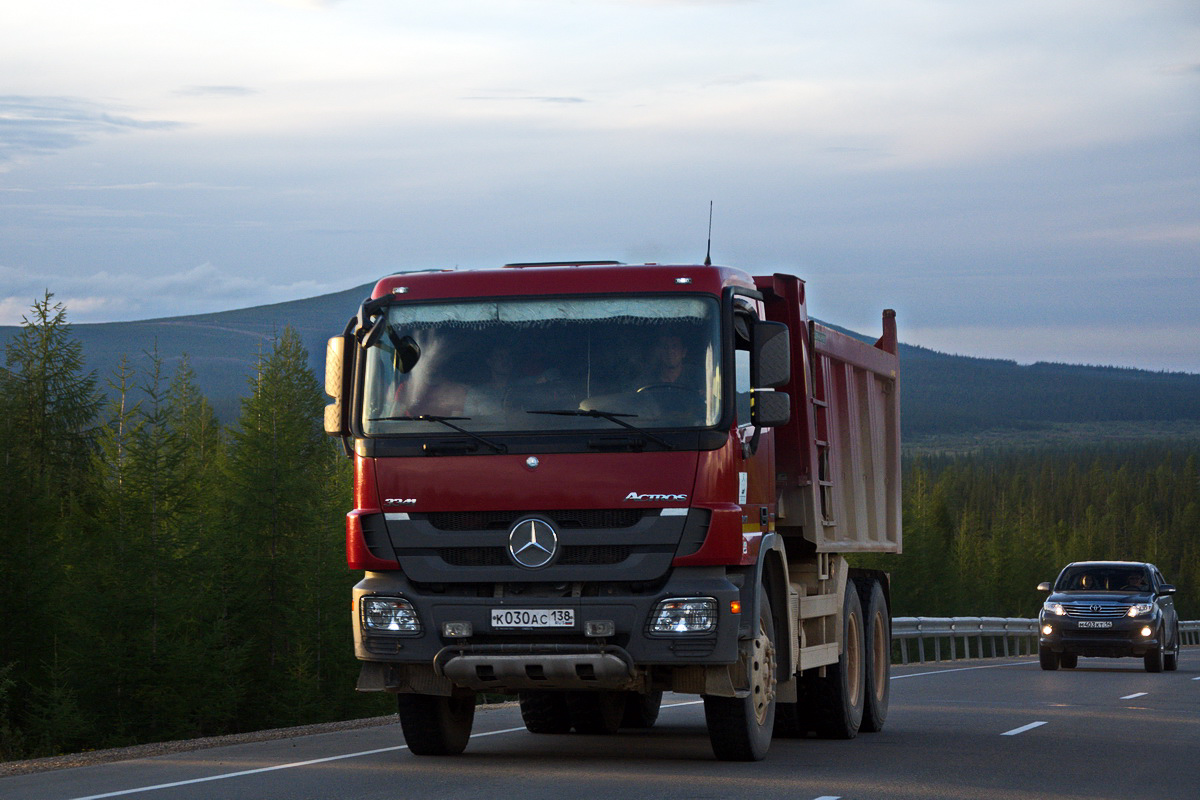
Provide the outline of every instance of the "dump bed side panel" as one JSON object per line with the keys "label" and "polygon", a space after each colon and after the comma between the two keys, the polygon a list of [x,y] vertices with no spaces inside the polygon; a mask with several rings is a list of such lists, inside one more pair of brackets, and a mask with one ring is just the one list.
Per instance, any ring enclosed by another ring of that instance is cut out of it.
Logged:
{"label": "dump bed side panel", "polygon": [[776,275],[754,279],[763,292],[768,318],[790,325],[794,375],[786,389],[792,397],[792,422],[776,430],[778,503],[778,530],[786,536],[803,536],[821,552],[901,552],[899,385],[894,312],[884,311],[882,337],[872,346],[808,319],[802,281],[792,275]]}

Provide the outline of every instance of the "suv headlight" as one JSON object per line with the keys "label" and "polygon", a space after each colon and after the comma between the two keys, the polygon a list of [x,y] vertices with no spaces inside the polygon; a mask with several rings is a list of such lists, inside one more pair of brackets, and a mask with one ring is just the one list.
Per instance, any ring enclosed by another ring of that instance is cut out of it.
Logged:
{"label": "suv headlight", "polygon": [[390,597],[367,596],[361,599],[361,616],[363,628],[371,632],[398,634],[419,634],[422,628],[418,615],[410,602],[402,598]]}
{"label": "suv headlight", "polygon": [[1155,607],[1153,604],[1134,604],[1128,609],[1127,616],[1132,617],[1136,617],[1152,613]]}
{"label": "suv headlight", "polygon": [[1051,615],[1060,616],[1065,616],[1065,610],[1061,603],[1045,602],[1043,605],[1043,611]]}

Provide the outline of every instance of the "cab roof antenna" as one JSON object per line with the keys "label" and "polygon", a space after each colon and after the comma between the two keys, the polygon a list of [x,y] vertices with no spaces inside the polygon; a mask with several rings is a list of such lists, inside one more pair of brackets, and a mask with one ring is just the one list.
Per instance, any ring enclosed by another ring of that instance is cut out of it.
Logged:
{"label": "cab roof antenna", "polygon": [[711,233],[712,225],[713,201],[710,199],[710,211],[708,223],[708,234],[706,254],[704,262],[704,266],[711,266]]}

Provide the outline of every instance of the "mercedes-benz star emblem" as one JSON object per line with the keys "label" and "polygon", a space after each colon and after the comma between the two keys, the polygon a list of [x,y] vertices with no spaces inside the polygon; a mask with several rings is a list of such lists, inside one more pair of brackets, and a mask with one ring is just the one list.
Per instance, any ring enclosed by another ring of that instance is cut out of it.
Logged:
{"label": "mercedes-benz star emblem", "polygon": [[508,548],[513,561],[521,566],[532,569],[544,567],[554,559],[558,544],[557,536],[553,527],[546,521],[534,518],[527,518],[516,523],[510,531]]}

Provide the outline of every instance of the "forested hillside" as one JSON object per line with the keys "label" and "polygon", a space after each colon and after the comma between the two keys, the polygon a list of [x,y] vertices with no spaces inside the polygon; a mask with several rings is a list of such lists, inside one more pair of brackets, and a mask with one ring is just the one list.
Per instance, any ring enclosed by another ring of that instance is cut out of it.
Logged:
{"label": "forested hillside", "polygon": [[[1061,438],[1099,440],[1118,438],[1132,428],[1140,435],[1175,436],[1178,432],[1200,441],[1200,375],[1045,363],[1019,365],[1015,361],[951,355],[912,345],[900,345],[901,368],[902,430],[906,444],[938,444],[949,435],[961,442]],[[101,391],[111,396],[107,382],[125,356],[135,357],[145,350],[156,350],[166,371],[173,371],[186,353],[196,383],[222,422],[232,422],[240,412],[240,398],[260,355],[286,326],[295,330],[308,353],[308,365],[321,375],[326,339],[339,333],[372,288],[367,284],[324,296],[232,311],[129,322],[75,325],[74,336],[81,343],[84,368],[97,371]],[[0,325],[0,344],[10,340],[20,329]],[[846,332],[873,343],[878,334]],[[910,320],[898,319],[901,340]]]}
{"label": "forested hillside", "polygon": [[[345,568],[343,535],[351,478],[348,460],[321,431],[322,394],[301,336],[284,325],[265,341],[238,339],[254,358],[228,424],[220,422],[187,357],[169,359],[148,342],[134,344],[111,372],[92,374],[64,309],[49,296],[32,307],[27,324],[9,338],[0,383],[0,752],[1,759],[380,714],[393,710],[391,696],[356,694],[347,591],[357,578]],[[1153,559],[1178,586],[1182,617],[1200,617],[1200,476],[1196,467],[1200,446],[1157,444],[1119,447],[1035,448],[960,456],[919,456],[904,461],[905,554],[861,559],[893,573],[896,614],[1032,615],[1042,600],[1034,587],[1071,558]]]}

